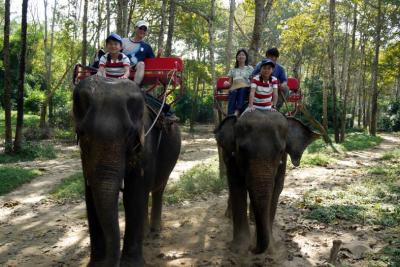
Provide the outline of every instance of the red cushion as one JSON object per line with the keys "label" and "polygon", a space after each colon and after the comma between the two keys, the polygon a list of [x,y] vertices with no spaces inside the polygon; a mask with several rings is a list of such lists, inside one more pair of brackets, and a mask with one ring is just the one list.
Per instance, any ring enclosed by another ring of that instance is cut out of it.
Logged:
{"label": "red cushion", "polygon": [[220,76],[222,77],[218,77],[217,82],[217,89],[219,90],[223,89],[227,89],[231,86],[224,86],[224,82],[227,81],[229,81],[230,77],[226,76]]}
{"label": "red cushion", "polygon": [[299,88],[299,83],[297,79],[292,77],[289,77],[287,83],[288,86],[290,90],[295,91],[297,91]]}
{"label": "red cushion", "polygon": [[175,69],[178,71],[183,71],[183,63],[182,59],[174,57],[168,57],[162,58],[164,57],[160,57],[156,58],[149,58],[145,59],[144,64],[145,62],[145,71],[169,70]]}

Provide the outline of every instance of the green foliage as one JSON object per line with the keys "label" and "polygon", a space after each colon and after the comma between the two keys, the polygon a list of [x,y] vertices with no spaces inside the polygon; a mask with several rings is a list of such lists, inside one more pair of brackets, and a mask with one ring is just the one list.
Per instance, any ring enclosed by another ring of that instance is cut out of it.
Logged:
{"label": "green foliage", "polygon": [[384,154],[381,158],[381,160],[391,160],[393,159],[400,158],[400,149],[394,149],[394,150],[384,153]]}
{"label": "green foliage", "polygon": [[167,186],[166,192],[164,194],[164,199],[165,203],[172,204],[178,203],[182,202],[186,200],[192,200],[200,197],[205,197],[210,194],[219,194],[222,190],[226,188],[226,179],[219,177],[218,166],[215,160],[212,164],[199,164],[194,167],[183,174],[178,181]]}
{"label": "green foliage", "polygon": [[[27,127],[35,127],[37,128],[39,124],[39,116],[35,115],[28,114],[24,114],[24,126]],[[0,138],[4,138],[5,130],[5,119],[4,111],[0,111]],[[12,125],[15,126],[16,124],[16,120],[17,114],[16,112],[12,112]]]}
{"label": "green foliage", "polygon": [[41,174],[42,173],[38,170],[32,169],[26,169],[18,167],[12,167],[0,166],[0,195],[3,195],[8,193],[12,191],[23,184],[28,182],[32,180],[34,178]]}
{"label": "green foliage", "polygon": [[52,159],[56,157],[56,153],[54,148],[51,144],[32,142],[24,142],[21,149],[18,153],[10,155],[4,153],[0,154],[0,163],[10,163],[24,161],[30,161],[40,159]]}
{"label": "green foliage", "polygon": [[65,178],[61,181],[61,183],[56,186],[50,193],[52,197],[53,198],[60,201],[69,201],[80,200],[84,198],[84,180],[82,172],[78,172]]}
{"label": "green foliage", "polygon": [[342,144],[345,150],[348,151],[361,150],[369,148],[378,145],[382,142],[382,138],[378,136],[371,136],[363,132],[361,133],[352,133],[348,135],[347,135],[346,139]]}
{"label": "green foliage", "polygon": [[378,128],[383,131],[400,131],[400,101],[392,101],[387,105],[385,113],[381,116],[378,122]]}

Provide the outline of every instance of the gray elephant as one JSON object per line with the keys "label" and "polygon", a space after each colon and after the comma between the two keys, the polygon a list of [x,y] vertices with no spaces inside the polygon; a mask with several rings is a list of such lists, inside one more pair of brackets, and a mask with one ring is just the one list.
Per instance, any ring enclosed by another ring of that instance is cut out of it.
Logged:
{"label": "gray elephant", "polygon": [[254,214],[256,229],[256,245],[252,252],[256,254],[263,253],[269,246],[272,240],[272,226],[276,211],[279,196],[283,188],[286,168],[287,154],[289,154],[294,165],[298,167],[303,152],[307,146],[319,137],[319,135],[297,120],[292,118],[287,118],[279,112],[261,111],[245,112],[239,119],[235,116],[230,116],[224,119],[216,129],[215,134],[218,145],[222,148],[223,159],[226,166],[229,189],[229,197],[232,205],[233,239],[230,248],[236,252],[247,250],[250,244],[250,237],[247,213],[247,193],[249,193],[252,210]]}
{"label": "gray elephant", "polygon": [[[73,113],[76,125],[76,130],[81,150],[81,156],[85,182],[85,195],[90,236],[91,250],[89,266],[143,266],[144,262],[142,250],[142,244],[144,233],[148,223],[148,205],[149,191],[152,196],[152,203],[150,227],[151,231],[159,231],[161,222],[162,196],[169,176],[177,161],[180,151],[181,142],[180,131],[176,124],[151,127],[156,116],[146,105],[143,94],[136,84],[126,79],[115,79],[92,76],[80,82],[73,91]],[[120,233],[118,219],[118,197],[122,184],[126,224],[122,255],[120,251]]]}

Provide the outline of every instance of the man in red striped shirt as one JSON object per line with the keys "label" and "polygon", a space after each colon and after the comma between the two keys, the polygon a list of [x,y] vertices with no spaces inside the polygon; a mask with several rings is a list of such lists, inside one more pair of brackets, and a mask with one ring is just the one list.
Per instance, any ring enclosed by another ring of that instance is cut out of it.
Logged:
{"label": "man in red striped shirt", "polygon": [[130,73],[130,60],[126,55],[121,52],[122,46],[122,38],[117,34],[113,33],[107,37],[106,42],[106,47],[108,52],[100,58],[99,64],[99,68],[97,74],[99,76],[115,78],[128,78]]}
{"label": "man in red striped shirt", "polygon": [[260,73],[253,78],[251,82],[251,89],[249,99],[249,111],[254,111],[255,109],[264,110],[276,111],[275,109],[278,99],[278,80],[272,74],[275,64],[271,59],[266,59],[261,62],[261,68]]}

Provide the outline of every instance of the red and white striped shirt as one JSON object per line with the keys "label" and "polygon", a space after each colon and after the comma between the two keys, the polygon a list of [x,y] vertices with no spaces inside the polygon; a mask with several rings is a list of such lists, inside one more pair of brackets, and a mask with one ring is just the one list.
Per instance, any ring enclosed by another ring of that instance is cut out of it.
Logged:
{"label": "red and white striped shirt", "polygon": [[125,54],[121,53],[119,54],[118,59],[114,61],[109,54],[110,53],[107,53],[101,57],[99,64],[100,67],[104,67],[105,71],[106,77],[118,78],[124,75],[126,66],[130,66],[130,61],[128,57]]}
{"label": "red and white striped shirt", "polygon": [[270,109],[273,103],[273,93],[274,89],[278,89],[278,80],[273,76],[270,77],[272,78],[268,81],[262,81],[262,79],[260,79],[260,75],[257,75],[252,79],[251,84],[251,89],[255,89],[254,99],[253,104],[255,108],[260,109]]}

